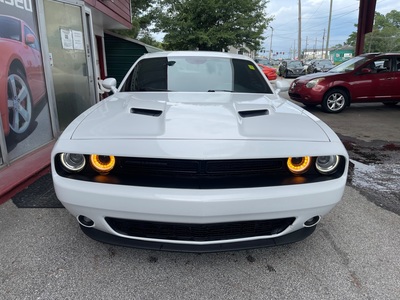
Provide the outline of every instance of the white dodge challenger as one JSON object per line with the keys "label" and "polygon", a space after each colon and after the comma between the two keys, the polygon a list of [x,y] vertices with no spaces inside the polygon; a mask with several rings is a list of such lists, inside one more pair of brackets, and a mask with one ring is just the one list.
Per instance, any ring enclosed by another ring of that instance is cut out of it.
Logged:
{"label": "white dodge challenger", "polygon": [[[92,107],[75,119],[60,136],[52,152],[52,173],[56,194],[65,207],[76,219],[84,233],[96,240],[117,245],[162,250],[204,252],[262,247],[294,242],[304,239],[314,231],[317,224],[342,198],[347,178],[348,155],[338,136],[321,120],[294,104],[280,97],[253,60],[245,56],[214,52],[155,52],[142,56],[130,69],[117,89],[115,78],[106,79],[103,85],[113,91],[112,95]],[[277,88],[283,91],[289,86],[277,81]]]}

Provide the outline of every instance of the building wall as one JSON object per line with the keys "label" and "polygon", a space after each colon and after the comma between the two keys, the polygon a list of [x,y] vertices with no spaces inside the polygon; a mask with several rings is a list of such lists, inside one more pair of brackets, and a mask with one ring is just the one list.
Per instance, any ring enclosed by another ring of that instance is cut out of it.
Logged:
{"label": "building wall", "polygon": [[[55,86],[61,67],[71,68],[86,79],[87,85],[93,87],[96,83],[95,76],[99,75],[100,63],[96,41],[103,38],[104,30],[111,29],[131,29],[131,0],[78,0],[72,1],[44,0],[4,1],[0,0],[0,16],[11,18],[16,21],[0,24],[0,182],[0,204],[10,198],[44,172],[49,172],[50,154],[53,145],[60,133],[59,122],[59,116],[57,112],[57,97],[60,93],[56,91]],[[75,16],[70,21],[82,23],[82,28],[77,29],[70,24],[57,25],[57,20],[52,20],[52,26],[47,26],[45,15],[49,2],[80,7],[82,13]],[[12,96],[7,88],[10,82],[17,82],[17,91],[29,89],[30,93],[23,93],[31,98],[21,100],[20,105],[14,104],[15,109],[24,105],[25,113],[19,114],[20,121],[13,121],[12,108],[8,107],[8,99]],[[14,29],[8,29],[10,23],[22,24],[20,33],[16,34]],[[87,56],[87,64],[77,63],[76,57]],[[23,127],[22,119],[29,115],[29,125]],[[77,76],[70,74],[71,81],[76,81]],[[59,51],[63,51],[65,58],[57,55]],[[101,60],[103,64],[101,67],[105,69],[105,60]],[[69,102],[72,97],[65,97]],[[13,46],[19,49],[10,50]],[[82,112],[77,109],[76,114]],[[19,52],[23,54],[18,57]]]}
{"label": "building wall", "polygon": [[352,48],[351,50],[345,49],[339,49],[335,50],[332,50],[330,53],[330,57],[332,61],[336,64],[342,63],[343,62],[353,57],[354,57],[354,51]]}
{"label": "building wall", "polygon": [[[130,29],[132,25],[131,22],[131,0],[120,0],[116,1],[110,0],[84,0],[87,4],[100,12],[104,15],[110,17],[119,23],[123,25],[128,29]],[[113,29],[111,28],[105,28],[108,29]]]}

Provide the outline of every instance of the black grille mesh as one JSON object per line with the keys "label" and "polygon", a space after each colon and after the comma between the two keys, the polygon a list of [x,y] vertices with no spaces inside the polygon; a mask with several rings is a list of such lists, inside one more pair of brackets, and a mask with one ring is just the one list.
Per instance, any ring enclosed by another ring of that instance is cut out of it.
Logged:
{"label": "black grille mesh", "polygon": [[295,218],[290,218],[267,220],[246,221],[222,223],[202,224],[193,224],[171,223],[131,220],[112,218],[107,217],[106,220],[113,230],[121,234],[134,237],[140,237],[181,241],[213,241],[262,236],[268,236],[279,233],[283,231],[294,222]]}

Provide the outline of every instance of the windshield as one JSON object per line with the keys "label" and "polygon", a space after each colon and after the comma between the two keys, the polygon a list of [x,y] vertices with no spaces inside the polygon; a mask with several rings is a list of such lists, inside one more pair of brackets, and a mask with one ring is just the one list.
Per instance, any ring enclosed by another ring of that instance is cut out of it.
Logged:
{"label": "windshield", "polygon": [[362,56],[358,56],[342,63],[328,71],[330,73],[345,73],[353,71],[354,69],[363,64],[367,61],[369,60],[369,58]]}
{"label": "windshield", "polygon": [[288,63],[288,68],[302,68],[303,66],[301,62],[299,61],[292,61]]}
{"label": "windshield", "polygon": [[257,63],[264,65],[268,65],[267,66],[271,65],[270,61],[268,60],[260,59],[256,61],[258,62]]}
{"label": "windshield", "polygon": [[167,57],[143,59],[135,66],[121,90],[124,91],[138,91],[143,92],[147,91],[160,92],[164,91],[175,92],[228,92],[251,93],[273,93],[258,66],[247,60],[213,57],[199,56],[179,56],[175,57]]}
{"label": "windshield", "polygon": [[323,61],[318,61],[317,60],[316,65],[321,66],[331,66],[333,65],[331,61],[329,60],[321,60]]}
{"label": "windshield", "polygon": [[17,20],[4,16],[0,16],[0,38],[12,39],[13,40],[21,41],[21,23]]}

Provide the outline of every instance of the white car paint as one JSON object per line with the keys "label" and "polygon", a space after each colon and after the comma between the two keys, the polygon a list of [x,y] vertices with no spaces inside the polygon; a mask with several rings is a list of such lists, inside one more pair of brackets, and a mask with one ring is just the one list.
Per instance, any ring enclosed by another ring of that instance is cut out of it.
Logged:
{"label": "white car paint", "polygon": [[[282,99],[274,92],[265,94],[214,92],[120,92],[127,75],[117,92],[89,109],[70,124],[58,140],[52,152],[52,175],[57,196],[74,217],[85,216],[94,221],[91,228],[127,239],[180,245],[205,245],[271,239],[298,231],[305,227],[304,223],[315,216],[323,217],[341,200],[347,179],[348,155],[341,141],[331,129],[319,119],[292,103]],[[318,182],[290,185],[243,188],[211,189],[193,189],[169,188],[108,184],[66,178],[58,174],[54,162],[57,154],[62,152],[92,154],[169,159],[224,160],[339,155],[346,160],[343,175],[335,179]],[[275,235],[249,237],[212,241],[179,241],[130,236],[116,232],[105,222],[105,217],[148,221],[203,224],[255,220],[265,220],[292,217],[297,218],[285,231]],[[193,56],[218,57],[252,60],[243,56],[220,53],[186,52],[170,53],[152,53],[142,58],[187,55]],[[160,111],[159,117],[132,113],[132,108]],[[267,114],[248,118],[240,116],[239,112],[266,110]]]}

